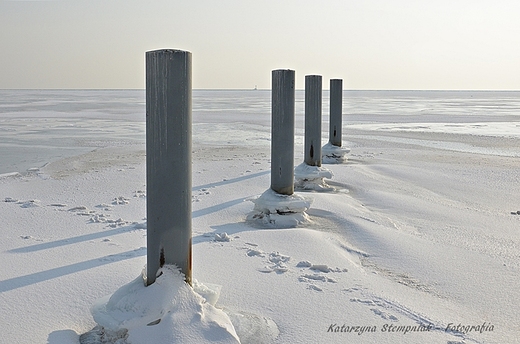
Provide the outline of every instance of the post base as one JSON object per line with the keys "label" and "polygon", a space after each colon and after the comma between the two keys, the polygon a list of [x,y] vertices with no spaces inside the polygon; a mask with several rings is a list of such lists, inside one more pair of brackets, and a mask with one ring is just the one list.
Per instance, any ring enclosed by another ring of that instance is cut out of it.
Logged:
{"label": "post base", "polygon": [[314,166],[310,166],[305,163],[302,163],[295,168],[295,189],[303,191],[313,191],[328,192],[336,190],[327,184],[324,179],[331,179],[333,176],[333,172],[323,167]]}
{"label": "post base", "polygon": [[340,164],[345,163],[348,159],[346,154],[350,152],[350,148],[340,147],[333,145],[330,142],[322,147],[322,164]]}
{"label": "post base", "polygon": [[289,195],[278,194],[273,189],[268,189],[260,196],[251,200],[255,205],[253,211],[247,216],[247,221],[254,225],[265,228],[292,228],[300,226],[310,221],[308,216],[305,212],[310,206],[312,201],[295,194]]}
{"label": "post base", "polygon": [[[164,265],[159,271],[156,281],[148,287],[144,285],[142,275],[118,289],[115,293],[99,300],[92,308],[92,314],[98,326],[80,337],[80,344],[111,344],[131,342],[133,344],[160,343],[183,343],[187,341],[201,343],[210,343],[212,338],[218,338],[230,343],[241,343],[227,314],[213,306],[218,298],[220,289],[209,285],[204,288],[197,284],[194,289],[184,281],[184,276],[175,265]],[[196,292],[201,289],[201,294]]]}

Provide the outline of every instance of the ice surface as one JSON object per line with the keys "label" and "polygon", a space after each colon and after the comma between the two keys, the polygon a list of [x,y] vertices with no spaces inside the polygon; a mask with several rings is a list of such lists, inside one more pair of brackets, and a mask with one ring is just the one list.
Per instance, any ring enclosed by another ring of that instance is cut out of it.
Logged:
{"label": "ice surface", "polygon": [[[236,342],[222,327],[225,313],[242,343],[515,343],[519,337],[518,312],[520,263],[518,134],[514,134],[520,115],[520,92],[344,92],[344,140],[351,149],[346,162],[327,166],[334,175],[330,185],[350,192],[312,193],[312,206],[305,210],[306,222],[295,228],[259,228],[246,221],[255,204],[245,201],[263,193],[269,185],[270,91],[194,91],[194,120],[193,173],[193,274],[206,288],[184,289],[173,279],[165,284],[178,290],[179,324],[200,314],[214,314],[216,322],[197,321],[181,328],[182,334],[195,336],[182,343],[198,343],[204,328],[211,339],[219,333]],[[171,313],[156,316],[174,305],[141,304],[139,300],[147,297],[141,280],[135,279],[146,262],[146,192],[144,138],[144,91],[49,91],[0,91],[1,153],[13,160],[2,160],[1,173],[20,173],[0,178],[0,257],[2,264],[0,287],[2,343],[78,344],[79,335],[97,327],[89,310],[96,300],[124,288],[125,295],[109,305],[135,305],[130,311],[142,323],[111,313],[109,324],[145,325],[144,330],[120,330],[112,333],[98,328],[93,334],[137,343],[152,332],[165,335],[178,324]],[[295,162],[302,160],[303,92],[297,91]],[[433,325],[431,330],[423,333],[382,332],[389,326]],[[486,332],[445,331],[448,326],[481,326],[485,322]],[[334,332],[329,328],[375,327],[377,332]],[[170,291],[159,289],[152,299],[170,300]],[[38,161],[19,153],[26,148]]]}

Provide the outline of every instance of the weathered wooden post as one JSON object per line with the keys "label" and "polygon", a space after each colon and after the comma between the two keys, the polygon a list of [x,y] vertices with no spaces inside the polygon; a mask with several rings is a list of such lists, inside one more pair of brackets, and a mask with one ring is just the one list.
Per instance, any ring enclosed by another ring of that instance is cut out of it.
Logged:
{"label": "weathered wooden post", "polygon": [[342,79],[330,79],[330,96],[329,137],[329,142],[333,145],[338,147],[342,147]]}
{"label": "weathered wooden post", "polygon": [[191,182],[192,162],[191,152],[192,140],[192,109],[191,52],[166,49],[146,52],[146,141],[147,205],[147,286],[155,282],[157,271],[165,264],[173,264],[179,267],[184,274],[187,283],[191,284],[192,268]]}
{"label": "weathered wooden post", "polygon": [[305,79],[305,151],[304,162],[310,166],[321,166],[321,131],[322,109],[322,76],[318,75],[307,75]]}
{"label": "weathered wooden post", "polygon": [[304,162],[295,168],[295,187],[299,190],[330,191],[334,189],[327,184],[323,178],[333,178],[332,171],[322,167],[321,127],[322,115],[322,76],[318,75],[307,75],[305,78],[305,117],[304,152]]}
{"label": "weathered wooden post", "polygon": [[295,70],[272,70],[272,115],[271,148],[271,189],[279,194],[290,195],[294,194],[294,154],[295,88]]}
{"label": "weathered wooden post", "polygon": [[347,158],[346,154],[350,152],[349,148],[342,147],[342,92],[343,94],[342,85],[342,79],[330,79],[330,105],[329,128],[329,142],[322,147],[322,164],[340,164],[346,162]]}
{"label": "weathered wooden post", "polygon": [[294,125],[295,119],[295,70],[272,70],[272,116],[271,149],[271,187],[260,196],[250,200],[255,204],[253,210],[248,216],[248,220],[256,225],[265,226],[273,228],[282,228],[295,227],[308,221],[308,217],[305,212],[310,206],[311,201],[294,193],[294,135],[295,129]]}

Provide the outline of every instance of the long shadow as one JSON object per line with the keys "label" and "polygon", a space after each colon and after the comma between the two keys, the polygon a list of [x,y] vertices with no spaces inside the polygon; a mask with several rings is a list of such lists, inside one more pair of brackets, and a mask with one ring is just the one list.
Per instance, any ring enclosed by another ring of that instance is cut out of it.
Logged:
{"label": "long shadow", "polygon": [[146,255],[147,251],[145,247],[142,247],[137,249],[116,254],[93,259],[56,268],[27,275],[0,281],[0,293],[31,285],[45,281],[97,267]]}
{"label": "long shadow", "polygon": [[230,184],[257,177],[267,174],[268,174],[272,171],[269,170],[265,170],[267,171],[263,171],[249,174],[234,178],[212,183],[192,187],[192,191],[200,190],[201,189],[208,188]]}
{"label": "long shadow", "polygon": [[[133,226],[127,226],[99,232],[87,234],[65,239],[17,248],[6,251],[12,253],[25,253],[38,251],[68,245],[74,244],[86,241],[98,239],[118,234],[137,229]],[[239,198],[202,209],[197,210],[192,212],[192,218],[194,218],[210,214],[243,202],[246,198]],[[250,174],[231,179],[213,183],[197,186],[192,188],[193,191],[202,189],[234,183],[253,178],[270,173],[270,170]]]}
{"label": "long shadow", "polygon": [[218,204],[205,208],[197,210],[192,212],[192,218],[194,218],[210,214],[211,213],[219,211],[237,204],[244,202],[245,198],[239,198],[237,199]]}
{"label": "long shadow", "polygon": [[[135,226],[125,226],[127,227],[122,227],[99,232],[87,234],[55,241],[37,244],[30,246],[26,246],[5,251],[11,253],[27,253],[59,247],[102,238],[127,232],[131,230],[136,230]],[[218,204],[202,209],[197,210],[192,212],[192,218],[203,216],[210,214],[243,202],[246,198],[237,199]]]}
{"label": "long shadow", "polygon": [[[11,253],[27,253],[59,247],[102,238],[127,232],[131,230],[136,230],[135,226],[125,226],[127,227],[122,227],[99,232],[82,235],[50,242],[41,243],[30,246],[26,246],[5,251]],[[240,198],[215,205],[206,208],[197,210],[192,212],[192,218],[203,216],[210,214],[243,202],[247,198]]]}
{"label": "long shadow", "polygon": [[136,228],[133,226],[127,226],[99,232],[82,235],[50,242],[47,242],[30,246],[27,246],[9,250],[6,252],[13,253],[25,253],[43,250],[77,243],[106,237],[111,236],[129,231]]}

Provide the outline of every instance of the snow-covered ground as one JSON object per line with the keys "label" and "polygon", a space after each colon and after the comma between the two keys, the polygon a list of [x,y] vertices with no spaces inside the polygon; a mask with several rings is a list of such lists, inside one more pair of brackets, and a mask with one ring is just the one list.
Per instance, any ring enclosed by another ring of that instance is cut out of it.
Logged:
{"label": "snow-covered ground", "polygon": [[[175,328],[193,343],[200,343],[200,326],[177,326],[190,321],[186,308],[202,309],[206,340],[232,343],[234,339],[223,334],[221,325],[230,320],[241,343],[516,343],[520,335],[520,214],[520,148],[520,93],[396,92],[346,92],[344,99],[344,145],[351,149],[345,164],[324,165],[334,176],[326,183],[336,189],[332,192],[296,192],[313,203],[306,212],[310,219],[297,229],[261,228],[245,221],[255,205],[251,200],[265,192],[270,186],[270,104],[268,91],[194,91],[193,200],[193,277],[201,285],[221,291],[214,309],[198,296],[171,281],[164,285],[181,293],[181,308],[166,307],[158,313],[181,309],[178,318],[169,313],[160,320],[149,318],[145,306],[134,307],[150,325],[126,338],[128,343],[155,342],[167,328]],[[91,311],[99,318],[99,299],[112,295],[143,293],[136,285],[146,261],[146,204],[143,91],[0,91],[0,142],[2,161],[0,172],[0,308],[1,343],[32,343],[64,344],[79,343],[79,336],[97,326]],[[303,92],[297,93],[297,127],[295,167],[303,161]],[[323,114],[328,113],[325,95]],[[329,133],[323,132],[323,145]],[[177,275],[171,270],[164,277]]]}

